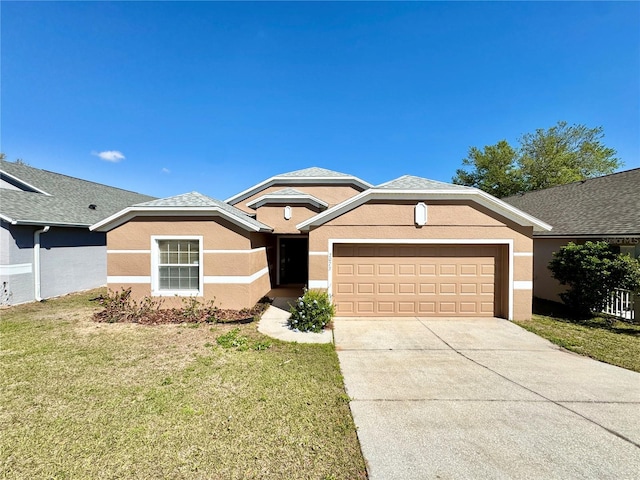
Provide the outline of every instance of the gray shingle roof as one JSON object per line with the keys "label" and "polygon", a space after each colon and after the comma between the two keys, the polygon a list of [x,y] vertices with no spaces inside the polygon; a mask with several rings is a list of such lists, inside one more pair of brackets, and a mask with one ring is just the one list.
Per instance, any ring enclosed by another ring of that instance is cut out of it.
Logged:
{"label": "gray shingle roof", "polygon": [[375,187],[377,189],[409,190],[463,190],[467,191],[471,188],[463,186],[447,183],[409,175],[405,175],[396,179],[386,182]]}
{"label": "gray shingle roof", "polygon": [[192,192],[170,197],[150,201],[136,204],[135,207],[183,207],[187,208],[192,207],[216,207],[257,227],[260,229],[271,230],[269,226],[256,220],[252,217],[241,210],[222,201],[215,199],[194,191]]}
{"label": "gray shingle roof", "polygon": [[[32,167],[0,160],[0,170],[50,195],[18,190],[0,189],[0,214],[22,224],[40,224],[89,226],[111,215],[132,204],[152,199],[153,197]],[[96,205],[95,209],[88,208],[91,204]]]}
{"label": "gray shingle roof", "polygon": [[502,200],[552,225],[554,230],[548,232],[536,232],[535,236],[572,235],[640,235],[640,168],[609,175],[505,198]]}
{"label": "gray shingle roof", "polygon": [[338,177],[353,177],[347,174],[326,169],[318,167],[311,167],[286,173],[277,175],[277,177]]}

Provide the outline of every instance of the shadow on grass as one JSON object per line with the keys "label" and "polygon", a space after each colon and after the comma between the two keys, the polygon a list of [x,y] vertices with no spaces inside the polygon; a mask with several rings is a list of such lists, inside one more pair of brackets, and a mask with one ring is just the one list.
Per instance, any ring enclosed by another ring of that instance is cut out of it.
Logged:
{"label": "shadow on grass", "polygon": [[533,313],[537,315],[546,316],[565,323],[570,323],[596,329],[604,330],[618,334],[640,337],[640,325],[620,320],[616,318],[603,315],[597,315],[590,318],[578,318],[571,309],[564,304],[534,297],[533,304]]}

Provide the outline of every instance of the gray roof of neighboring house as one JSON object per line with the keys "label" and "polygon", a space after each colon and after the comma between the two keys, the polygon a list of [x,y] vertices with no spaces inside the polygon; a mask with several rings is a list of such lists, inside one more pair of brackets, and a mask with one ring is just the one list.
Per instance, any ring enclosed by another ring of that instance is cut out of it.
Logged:
{"label": "gray roof of neighboring house", "polygon": [[462,186],[428,179],[420,177],[408,175],[405,175],[398,178],[376,186],[376,189],[410,190],[469,190],[471,187]]}
{"label": "gray roof of neighboring house", "polygon": [[554,230],[548,232],[536,232],[535,236],[599,236],[636,235],[640,234],[640,168],[604,176],[509,197],[502,200],[552,225]]}
{"label": "gray roof of neighboring house", "polygon": [[257,227],[266,230],[272,230],[269,226],[256,220],[251,216],[239,209],[219,200],[215,199],[194,191],[189,193],[182,194],[175,196],[154,200],[133,205],[135,207],[183,207],[187,208],[192,207],[216,207]]}
{"label": "gray roof of neighboring house", "polygon": [[[0,188],[0,214],[10,222],[19,224],[48,225],[89,226],[132,204],[152,199],[153,197],[36,168],[26,165],[0,160],[0,170],[5,180],[11,183],[27,184],[47,193],[41,193]],[[95,209],[90,209],[88,205],[96,205]]]}

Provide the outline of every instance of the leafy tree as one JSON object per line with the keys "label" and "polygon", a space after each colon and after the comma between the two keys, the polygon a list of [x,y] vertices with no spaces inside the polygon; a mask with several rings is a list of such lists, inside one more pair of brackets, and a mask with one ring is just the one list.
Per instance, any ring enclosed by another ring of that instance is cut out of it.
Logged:
{"label": "leafy tree", "polygon": [[612,173],[624,164],[615,156],[617,151],[602,144],[604,135],[602,127],[589,128],[583,125],[570,125],[562,121],[547,130],[539,129],[534,133],[525,134],[519,140],[519,145],[516,150],[503,140],[492,146],[485,146],[483,152],[474,147],[470,148],[468,157],[462,160],[463,165],[471,170],[457,169],[453,182],[457,184],[477,187],[499,197],[560,185]]}
{"label": "leafy tree", "polygon": [[553,276],[563,285],[567,285],[569,289],[559,295],[564,303],[572,309],[578,318],[589,318],[593,312],[602,311],[614,289],[619,288],[636,291],[640,288],[640,261],[629,256],[615,253],[610,245],[606,242],[587,242],[582,245],[578,245],[572,242],[555,252],[549,266]]}
{"label": "leafy tree", "polygon": [[468,157],[462,160],[464,166],[474,167],[472,171],[468,172],[462,169],[457,170],[454,182],[462,185],[473,186],[500,198],[518,193],[523,190],[523,180],[520,171],[516,168],[517,158],[517,152],[510,146],[506,140],[502,140],[495,145],[491,146],[485,146],[483,150],[473,147],[469,149]]}

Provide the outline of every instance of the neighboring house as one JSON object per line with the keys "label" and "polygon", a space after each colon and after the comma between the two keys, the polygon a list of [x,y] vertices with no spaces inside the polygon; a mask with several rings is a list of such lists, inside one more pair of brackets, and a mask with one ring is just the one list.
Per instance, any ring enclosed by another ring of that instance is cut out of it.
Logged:
{"label": "neighboring house", "polygon": [[90,231],[89,226],[131,204],[154,199],[147,196],[3,160],[0,163],[0,281],[1,291],[0,304],[17,304],[97,287],[106,284],[106,237],[104,233]]}
{"label": "neighboring house", "polygon": [[629,254],[636,258],[640,258],[640,168],[599,177],[505,198],[504,201],[554,226],[552,231],[534,231],[534,296],[544,299],[560,301],[559,294],[565,290],[552,276],[548,266],[554,252],[570,242],[581,243],[588,241],[606,241],[615,246],[620,252]]}
{"label": "neighboring house", "polygon": [[169,198],[135,204],[93,225],[90,229],[107,233],[108,257],[108,285],[110,289],[131,288],[135,297],[164,296],[167,306],[180,303],[176,296],[191,295],[214,301],[224,308],[249,307],[274,287],[307,284],[308,288],[329,291],[339,316],[495,316],[520,320],[531,316],[532,290],[533,231],[548,231],[551,226],[477,189],[407,175],[375,187],[354,176],[314,167],[272,177],[222,202],[194,192]]}

